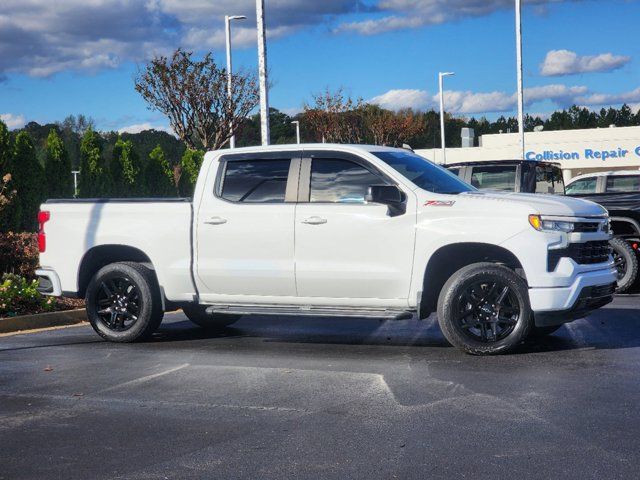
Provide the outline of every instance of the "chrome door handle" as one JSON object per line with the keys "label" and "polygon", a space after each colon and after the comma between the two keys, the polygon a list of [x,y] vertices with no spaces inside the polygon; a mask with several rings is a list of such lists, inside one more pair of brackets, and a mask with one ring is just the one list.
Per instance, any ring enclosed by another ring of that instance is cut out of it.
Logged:
{"label": "chrome door handle", "polygon": [[327,220],[323,218],[317,216],[313,216],[301,221],[303,222],[301,223],[312,225],[317,225],[326,224]]}
{"label": "chrome door handle", "polygon": [[205,224],[214,225],[219,225],[227,223],[227,220],[221,217],[211,217],[210,219],[204,222]]}

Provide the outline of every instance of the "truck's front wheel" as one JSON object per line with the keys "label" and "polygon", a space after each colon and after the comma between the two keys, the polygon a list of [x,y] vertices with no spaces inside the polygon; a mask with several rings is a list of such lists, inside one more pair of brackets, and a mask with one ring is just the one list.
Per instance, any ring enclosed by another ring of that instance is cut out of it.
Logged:
{"label": "truck's front wheel", "polygon": [[477,263],[465,267],[453,274],[443,287],[438,300],[438,319],[443,334],[450,343],[468,353],[476,355],[486,355],[504,353],[518,345],[529,335],[533,322],[528,295],[528,289],[525,281],[512,270],[504,266],[490,263]]}
{"label": "truck's front wheel", "polygon": [[90,281],[86,291],[85,299],[88,318],[95,331],[105,339],[115,342],[131,342],[146,338],[154,332],[162,321],[163,313],[159,288],[154,274],[150,269],[138,263],[130,262],[123,262],[110,264],[100,269]]}

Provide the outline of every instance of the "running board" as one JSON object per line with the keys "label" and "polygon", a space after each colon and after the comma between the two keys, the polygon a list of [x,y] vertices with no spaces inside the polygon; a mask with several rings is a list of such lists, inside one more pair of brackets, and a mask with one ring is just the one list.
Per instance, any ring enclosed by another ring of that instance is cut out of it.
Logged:
{"label": "running board", "polygon": [[343,307],[301,306],[251,305],[212,305],[206,308],[206,313],[210,315],[217,314],[260,315],[276,315],[309,316],[352,317],[360,317],[375,318],[391,320],[407,320],[413,318],[414,312],[409,310],[354,308]]}

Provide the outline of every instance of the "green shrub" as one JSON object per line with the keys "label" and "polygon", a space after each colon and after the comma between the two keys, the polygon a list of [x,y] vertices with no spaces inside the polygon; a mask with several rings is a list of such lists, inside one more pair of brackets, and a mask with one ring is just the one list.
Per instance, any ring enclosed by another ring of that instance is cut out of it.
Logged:
{"label": "green shrub", "polygon": [[39,262],[39,255],[37,234],[33,233],[10,233],[0,233],[0,276],[4,273],[14,273],[29,278],[35,278],[35,271]]}
{"label": "green shrub", "polygon": [[28,280],[24,277],[13,274],[4,274],[0,282],[0,316],[11,316],[50,311],[54,309],[55,305],[55,299],[51,297],[44,297],[37,292],[38,280]]}

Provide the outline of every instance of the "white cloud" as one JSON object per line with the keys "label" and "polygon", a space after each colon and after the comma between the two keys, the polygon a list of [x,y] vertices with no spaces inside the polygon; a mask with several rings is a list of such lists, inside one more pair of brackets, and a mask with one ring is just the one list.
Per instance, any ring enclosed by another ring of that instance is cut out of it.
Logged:
{"label": "white cloud", "polygon": [[9,130],[12,130],[22,128],[26,123],[26,118],[22,115],[17,115],[10,113],[6,113],[4,114],[0,114],[0,118],[7,126]]}
{"label": "white cloud", "polygon": [[628,103],[627,104],[640,102],[640,86],[634,90],[616,94],[601,94],[597,93],[581,97],[580,97],[579,101],[588,105],[608,105]]}
{"label": "white cloud", "polygon": [[368,102],[390,110],[398,110],[407,108],[411,108],[417,110],[421,110],[433,107],[434,104],[426,91],[414,89],[392,89],[383,94],[373,97]]}
{"label": "white cloud", "polygon": [[627,64],[631,59],[627,56],[615,55],[611,53],[606,53],[590,56],[579,56],[574,52],[567,50],[553,50],[548,52],[543,62],[540,67],[540,71],[543,76],[560,76],[594,72],[609,72],[620,68]]}
{"label": "white cloud", "polygon": [[[499,91],[487,92],[457,91],[445,90],[444,95],[445,107],[448,112],[459,114],[469,114],[513,111],[516,107],[517,97],[516,93],[508,93]],[[410,108],[421,110],[439,107],[439,94],[431,95],[424,90],[404,89],[394,89],[370,99],[369,103],[377,104],[384,108],[395,110]],[[576,99],[588,92],[588,88],[583,86],[548,85],[537,87],[527,88],[524,92],[525,104],[528,106],[542,101],[549,100],[561,107],[566,107],[575,103]]]}
{"label": "white cloud", "polygon": [[[396,30],[440,24],[465,18],[485,16],[500,10],[512,9],[514,4],[513,0],[378,0],[374,9],[387,15],[374,19],[340,24],[334,31],[341,32],[353,32],[365,35],[372,35]],[[581,1],[579,0],[529,0],[527,4],[539,7],[554,3],[562,3],[568,1]]]}
{"label": "white cloud", "polygon": [[[0,5],[0,81],[6,73],[17,72],[44,78],[61,71],[93,71],[117,67],[125,61],[144,61],[155,54],[166,54],[178,46],[199,51],[206,49],[220,50],[224,48],[224,14],[247,15],[247,20],[233,22],[232,32],[234,47],[253,47],[255,43],[255,0],[1,0]],[[329,23],[338,24],[343,16],[357,12],[366,17],[364,21],[339,25],[335,30],[370,34],[459,20],[468,17],[477,17],[513,7],[513,0],[292,0],[267,1],[267,34],[271,40],[303,29]],[[528,4],[541,5],[578,0],[529,0]]]}
{"label": "white cloud", "polygon": [[134,124],[127,126],[118,129],[118,133],[127,133],[134,134],[139,133],[143,131],[150,130],[164,131],[170,134],[175,136],[172,130],[168,126],[164,125],[154,125],[148,122],[143,122],[145,123]]}
{"label": "white cloud", "polygon": [[[117,67],[124,61],[143,61],[157,53],[167,53],[179,46],[198,51],[224,48],[224,14],[247,15],[247,20],[234,22],[232,27],[234,47],[255,46],[255,0],[5,0],[0,3],[0,77],[7,72],[17,72],[39,77],[46,77],[61,71],[92,71]],[[303,0],[282,0],[268,3],[268,35],[271,39],[291,33],[301,28],[322,23],[328,18],[354,11],[360,4],[353,0],[325,0],[318,2]]]}

